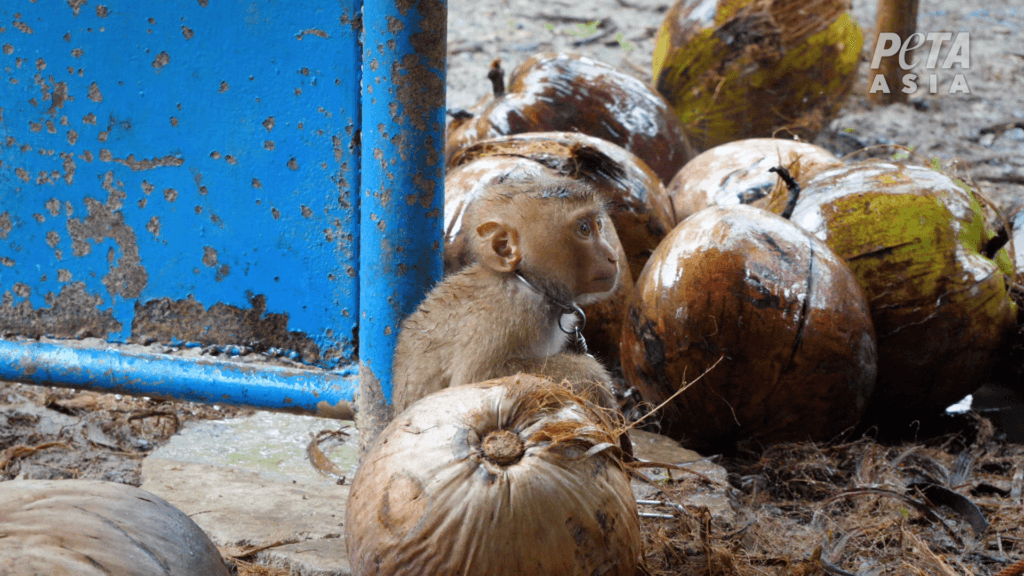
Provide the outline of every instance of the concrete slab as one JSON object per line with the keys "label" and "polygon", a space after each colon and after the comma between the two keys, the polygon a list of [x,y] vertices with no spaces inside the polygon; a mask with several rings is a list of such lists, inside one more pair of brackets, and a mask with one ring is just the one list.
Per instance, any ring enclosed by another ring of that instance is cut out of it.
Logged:
{"label": "concrete slab", "polygon": [[[248,417],[216,421],[191,421],[167,444],[148,456],[142,467],[142,488],[160,496],[184,511],[221,547],[266,546],[256,557],[258,564],[282,568],[303,576],[349,576],[350,570],[345,552],[343,523],[350,484],[358,461],[359,437],[351,422],[263,412]],[[342,484],[337,476],[320,472],[312,466],[307,455],[307,446],[320,431],[345,429],[349,436],[342,439],[336,437],[320,444],[321,451],[346,477]]]}

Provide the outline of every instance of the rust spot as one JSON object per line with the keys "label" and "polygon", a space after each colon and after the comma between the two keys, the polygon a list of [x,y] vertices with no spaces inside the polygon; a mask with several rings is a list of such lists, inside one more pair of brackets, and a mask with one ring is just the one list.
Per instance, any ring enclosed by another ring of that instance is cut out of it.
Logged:
{"label": "rust spot", "polygon": [[169,202],[174,202],[177,198],[178,192],[172,188],[168,188],[163,191],[164,198]]}
{"label": "rust spot", "polygon": [[194,31],[190,28],[183,25],[181,28],[184,37],[186,41],[191,40],[194,35]]}
{"label": "rust spot", "polygon": [[10,44],[9,43],[5,43],[2,47],[3,54],[7,55],[11,55],[14,51],[14,47]]}
{"label": "rust spot", "polygon": [[31,288],[23,283],[15,283],[12,288],[12,292],[14,292],[14,294],[23,298],[28,298],[31,294]]}
{"label": "rust spot", "polygon": [[71,54],[76,58],[81,58],[84,53],[83,49],[80,48],[76,48],[71,51]]}
{"label": "rust spot", "polygon": [[57,82],[54,87],[51,97],[51,105],[47,112],[49,115],[56,115],[58,109],[62,108],[65,102],[69,100],[68,93],[68,88],[66,82]]}
{"label": "rust spot", "polygon": [[198,2],[200,6],[205,8],[208,4],[208,0],[198,0]]}
{"label": "rust spot", "polygon": [[154,216],[147,222],[146,229],[155,236],[159,236],[160,232],[160,222],[158,216]]}
{"label": "rust spot", "polygon": [[45,123],[46,128],[48,133],[52,134],[56,134],[56,127],[53,121],[48,119]]}
{"label": "rust spot", "polygon": [[109,270],[102,280],[111,297],[119,295],[125,298],[137,298],[148,283],[148,273],[142,265],[134,230],[124,222],[123,214],[119,210],[126,196],[125,192],[114,185],[112,172],[108,172],[105,176],[103,187],[110,193],[105,204],[86,196],[87,217],[83,220],[71,218],[67,221],[67,229],[72,240],[74,256],[83,256],[89,254],[91,250],[90,240],[96,243],[101,243],[108,238],[113,239],[120,249],[121,256],[111,265]]}
{"label": "rust spot", "polygon": [[315,36],[320,38],[329,39],[330,37],[327,33],[322,30],[314,28],[303,30],[303,31],[296,35],[296,38],[301,41],[304,37],[308,35]]}
{"label": "rust spot", "polygon": [[144,209],[146,206],[148,202],[148,198],[144,197],[143,197],[138,200],[137,204],[140,209]]}
{"label": "rust spot", "polygon": [[[70,186],[73,182],[76,166],[73,159],[74,155],[71,153],[63,153],[59,154],[63,161],[63,167],[64,171],[63,178],[65,182]],[[53,210],[51,210],[52,214]]]}
{"label": "rust spot", "polygon": [[275,124],[275,120],[273,116],[271,116],[264,120],[262,124],[267,131],[269,132],[274,128]]}
{"label": "rust spot", "polygon": [[301,74],[307,76],[310,74],[309,69],[306,67],[304,67],[299,70],[300,75]]}
{"label": "rust spot", "polygon": [[297,351],[305,362],[315,362],[320,360],[321,352],[316,343],[302,332],[288,330],[288,314],[266,313],[266,298],[262,295],[256,295],[249,300],[251,308],[245,309],[220,303],[214,304],[207,309],[192,297],[177,301],[166,298],[156,299],[146,303],[136,302],[130,342],[156,341],[169,342],[173,339],[200,343],[206,345],[223,345],[234,344],[255,345],[259,350],[274,347]]}
{"label": "rust spot", "polygon": [[8,235],[13,228],[12,222],[10,217],[9,212],[5,211],[0,214],[0,239],[6,239]]}
{"label": "rust spot", "polygon": [[109,14],[108,8],[104,5],[98,5],[96,8],[96,15],[101,18],[106,18]]}
{"label": "rust spot", "polygon": [[221,156],[219,152],[217,151],[213,151],[212,153],[211,151],[210,157],[215,160],[219,159]]}
{"label": "rust spot", "polygon": [[18,178],[26,182],[29,182],[31,178],[30,174],[27,171],[20,167],[19,167],[14,170]]}
{"label": "rust spot", "polygon": [[143,179],[141,186],[143,190],[144,194],[149,195],[155,190],[155,186],[147,181]]}
{"label": "rust spot", "polygon": [[37,71],[41,71],[45,69],[47,65],[46,64],[45,60],[42,58],[38,58],[36,61],[36,67]]}
{"label": "rust spot", "polygon": [[88,0],[67,0],[68,5],[73,9],[73,15],[77,17],[82,6],[86,4]]}
{"label": "rust spot", "polygon": [[70,282],[72,278],[72,275],[70,271],[66,269],[58,269],[58,281],[64,283]]}
{"label": "rust spot", "polygon": [[266,150],[274,150],[275,147],[275,143],[271,140],[267,140],[264,142],[264,146]]}
{"label": "rust spot", "polygon": [[223,80],[220,84],[218,92],[223,93],[229,90],[229,86],[228,82],[224,81]]}
{"label": "rust spot", "polygon": [[34,33],[33,29],[25,23],[19,21],[15,21],[12,25],[17,29],[22,32],[30,35]]}
{"label": "rust spot", "polygon": [[80,157],[86,161],[87,162],[91,162],[93,159],[93,155],[91,151],[87,150],[83,152],[83,153]]}
{"label": "rust spot", "polygon": [[156,57],[152,63],[152,67],[159,70],[170,62],[170,58],[169,54],[165,51],[161,51]]}
{"label": "rust spot", "polygon": [[134,171],[141,171],[148,170],[159,167],[175,167],[180,166],[184,163],[184,159],[171,156],[167,156],[160,158],[136,160],[132,153],[125,159],[120,159],[114,158],[113,161],[117,163],[122,164],[130,168]]}
{"label": "rust spot", "polygon": [[67,140],[69,145],[74,146],[77,141],[78,137],[78,133],[74,130],[67,131]]}
{"label": "rust spot", "polygon": [[59,200],[55,198],[50,198],[44,205],[47,210],[51,216],[58,216],[60,212],[61,205]]}
{"label": "rust spot", "polygon": [[178,125],[178,119],[175,117],[171,117],[170,119],[170,123],[173,127],[177,127]]}
{"label": "rust spot", "polygon": [[258,189],[262,188],[262,184],[258,178],[253,178],[252,181],[252,187]]}
{"label": "rust spot", "polygon": [[[90,113],[83,117],[82,122],[85,124],[96,125],[96,118],[95,114],[90,112]],[[90,87],[89,97],[93,100],[93,89],[96,85],[94,82]],[[95,93],[99,99],[93,101],[101,101],[102,97],[99,93],[98,88],[95,88]]]}
{"label": "rust spot", "polygon": [[107,140],[109,136],[109,131],[101,131],[98,135],[97,139],[101,142],[105,143]]}
{"label": "rust spot", "polygon": [[310,218],[312,215],[312,210],[305,205],[301,205],[301,210],[302,216],[306,218]]}
{"label": "rust spot", "polygon": [[[106,337],[110,334],[121,330],[122,325],[114,319],[112,309],[100,310],[99,306],[105,302],[101,296],[87,293],[83,282],[76,282],[63,286],[58,296],[50,292],[46,296],[47,308],[34,309],[28,300],[24,300],[15,305],[11,293],[5,293],[0,301],[0,324],[8,331],[32,338],[47,336],[63,338]],[[66,282],[71,279],[69,274],[61,281]]]}
{"label": "rust spot", "polygon": [[[88,92],[88,98],[94,102],[102,102],[103,97],[99,88],[96,82],[92,82],[89,87]],[[92,121],[87,123],[95,124],[95,117],[91,112],[87,117],[92,116]]]}
{"label": "rust spot", "polygon": [[296,159],[292,156],[287,163],[288,168],[292,170],[296,170],[298,169],[298,165]]}
{"label": "rust spot", "polygon": [[215,276],[215,281],[219,282],[229,275],[230,271],[230,267],[225,264],[220,267],[217,272]]}
{"label": "rust spot", "polygon": [[15,265],[15,261],[11,259],[6,257],[2,257],[1,259],[0,257],[0,265],[2,265],[6,267],[12,267]]}
{"label": "rust spot", "polygon": [[101,161],[105,162],[109,162],[113,160],[112,154],[109,149],[105,149],[101,148],[99,153],[99,157]]}
{"label": "rust spot", "polygon": [[272,215],[275,220],[279,220],[280,218],[280,211],[276,208],[272,208]]}
{"label": "rust spot", "polygon": [[215,267],[218,263],[218,258],[217,251],[213,248],[209,246],[204,246],[204,255],[202,259],[203,264],[208,267]]}

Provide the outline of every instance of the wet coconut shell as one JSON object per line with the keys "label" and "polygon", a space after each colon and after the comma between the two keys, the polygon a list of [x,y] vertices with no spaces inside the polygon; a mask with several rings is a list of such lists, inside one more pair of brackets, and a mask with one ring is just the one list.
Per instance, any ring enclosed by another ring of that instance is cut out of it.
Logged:
{"label": "wet coconut shell", "polygon": [[446,389],[419,400],[395,419],[380,435],[358,471],[351,489],[345,520],[347,550],[353,576],[387,575],[392,576],[515,576],[634,575],[640,553],[639,520],[627,473],[617,455],[618,441],[603,416],[591,406],[576,400],[561,386],[531,375],[516,376]]}
{"label": "wet coconut shell", "polygon": [[[941,411],[981,386],[1013,327],[1017,310],[1008,295],[1006,279],[1011,273],[1009,257],[1004,247],[991,260],[981,253],[993,233],[986,229],[983,211],[977,199],[945,174],[926,167],[868,160],[819,173],[804,187],[791,220],[817,236],[848,262],[867,295],[878,340],[879,360],[877,388],[866,417],[871,422],[903,422]],[[772,207],[777,210],[782,201],[773,196]]]}
{"label": "wet coconut shell", "polygon": [[845,0],[740,0],[736,1],[678,0],[668,11],[660,30],[653,58],[653,71],[656,88],[669,101],[684,125],[692,144],[700,151],[731,141],[751,137],[771,137],[782,128],[809,140],[834,117],[854,83],[863,40],[861,29],[848,13]]}
{"label": "wet coconut shell", "polygon": [[[540,132],[501,137],[479,142],[468,146],[449,158],[449,168],[453,169],[486,157],[496,156],[527,159],[542,165],[553,173],[585,181],[596,187],[608,202],[609,214],[628,258],[633,277],[639,274],[650,255],[664,237],[676,224],[671,202],[662,183],[644,162],[628,151],[615,144],[583,134],[566,132]],[[453,196],[465,198],[468,194],[446,188],[446,214],[448,210],[448,198]],[[454,240],[446,224],[446,253]],[[526,173],[536,173],[536,169],[526,168],[530,163],[521,163]],[[460,210],[453,210],[453,214],[459,214]],[[466,251],[464,246],[458,252]]]}
{"label": "wet coconut shell", "polygon": [[703,152],[686,164],[675,176],[668,187],[677,222],[707,207],[747,204],[763,208],[768,204],[768,195],[778,183],[778,176],[768,170],[773,167],[785,167],[800,184],[817,172],[841,164],[840,160],[830,152],[816,145],[792,140],[761,138],[752,138],[720,145]]}
{"label": "wet coconut shell", "polygon": [[721,362],[663,409],[662,432],[697,450],[731,450],[737,441],[765,444],[787,441],[826,440],[858,422],[874,386],[876,354],[868,306],[852,272],[825,244],[783,218],[752,206],[711,207],[688,218],[666,237],[639,278],[623,335],[622,364],[626,379],[640,390],[644,399],[658,406],[688,382],[694,380],[722,358]]}
{"label": "wet coconut shell", "polygon": [[648,85],[603,63],[578,54],[564,53],[542,53],[529,58],[511,74],[508,91],[500,96],[487,98],[472,109],[473,118],[456,119],[449,125],[446,143],[446,158],[452,158],[457,151],[474,142],[498,136],[531,132],[566,131],[583,133],[615,143],[641,158],[665,184],[693,155],[682,126],[666,101]]}
{"label": "wet coconut shell", "polygon": [[0,574],[100,576],[150,576],[160,574],[207,576],[225,576],[229,574],[215,545],[189,517],[159,497],[135,487],[118,483],[88,480],[18,480],[0,483]]}

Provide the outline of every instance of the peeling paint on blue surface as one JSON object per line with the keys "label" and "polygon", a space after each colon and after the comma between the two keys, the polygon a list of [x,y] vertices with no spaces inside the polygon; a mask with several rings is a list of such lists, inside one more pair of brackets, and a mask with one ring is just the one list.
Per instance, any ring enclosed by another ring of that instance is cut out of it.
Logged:
{"label": "peeling paint on blue surface", "polygon": [[296,349],[305,361],[327,367],[354,360],[358,297],[360,145],[360,65],[361,3],[357,0],[303,1],[109,0],[105,2],[4,0],[0,12],[0,328],[24,334],[27,326],[57,337],[97,336],[113,341],[195,340],[207,343],[275,346]]}
{"label": "peeling paint on blue surface", "polygon": [[360,430],[368,443],[390,418],[391,364],[401,320],[412,311],[442,273],[440,242],[443,216],[443,159],[447,4],[443,0],[391,0],[364,5],[365,36],[364,45],[362,196],[361,210],[363,266],[360,271],[361,308],[360,313]]}

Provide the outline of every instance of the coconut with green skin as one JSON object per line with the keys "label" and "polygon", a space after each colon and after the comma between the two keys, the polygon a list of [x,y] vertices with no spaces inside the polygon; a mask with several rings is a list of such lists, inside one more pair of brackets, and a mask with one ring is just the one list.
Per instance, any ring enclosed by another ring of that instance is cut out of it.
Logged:
{"label": "coconut with green skin", "polygon": [[691,143],[698,151],[741,138],[770,137],[783,130],[810,139],[835,115],[853,84],[863,41],[862,31],[846,10],[846,3],[839,0],[815,0],[809,3],[792,0],[679,0],[670,8],[660,30],[653,58],[654,79],[657,90],[669,101],[686,128]]}
{"label": "coconut with green skin", "polygon": [[[1007,278],[1012,276],[1012,266],[1005,247],[990,255],[993,232],[986,227],[983,209],[967,186],[934,169],[915,165],[870,161],[852,164],[819,173],[804,187],[791,220],[822,239],[851,266],[866,294],[878,340],[878,383],[865,418],[873,422],[904,422],[938,412],[980,387],[995,365],[1014,328],[1017,308],[1008,294]],[[783,201],[773,197],[771,208],[778,210]]]}

